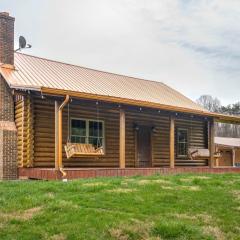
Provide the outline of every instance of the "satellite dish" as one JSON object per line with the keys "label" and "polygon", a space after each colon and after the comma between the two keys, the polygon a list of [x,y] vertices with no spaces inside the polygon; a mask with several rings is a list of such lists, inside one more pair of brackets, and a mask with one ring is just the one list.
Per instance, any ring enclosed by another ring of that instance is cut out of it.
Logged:
{"label": "satellite dish", "polygon": [[26,39],[22,36],[20,36],[19,39],[19,48],[15,50],[15,52],[22,51],[20,50],[30,48],[33,46],[29,44],[27,44]]}
{"label": "satellite dish", "polygon": [[26,44],[26,39],[22,36],[20,36],[19,39],[19,49],[21,49],[25,48],[27,43]]}

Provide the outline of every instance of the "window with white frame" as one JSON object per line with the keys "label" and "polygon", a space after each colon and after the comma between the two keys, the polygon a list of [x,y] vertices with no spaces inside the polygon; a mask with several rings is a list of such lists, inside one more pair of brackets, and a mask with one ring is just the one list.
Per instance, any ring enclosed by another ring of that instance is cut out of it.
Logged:
{"label": "window with white frame", "polygon": [[99,147],[104,147],[104,122],[102,121],[97,120],[81,119],[71,119],[71,142],[74,143],[86,143],[93,144],[96,148]]}
{"label": "window with white frame", "polygon": [[186,157],[188,153],[188,130],[186,129],[178,128],[177,131],[177,156],[180,157]]}

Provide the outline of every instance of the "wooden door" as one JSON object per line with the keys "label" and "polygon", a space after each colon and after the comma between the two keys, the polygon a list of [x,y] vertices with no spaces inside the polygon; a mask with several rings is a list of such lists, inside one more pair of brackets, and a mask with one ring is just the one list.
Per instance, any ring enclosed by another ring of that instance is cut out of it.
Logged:
{"label": "wooden door", "polygon": [[222,150],[222,154],[219,160],[219,166],[232,166],[233,162],[232,164],[232,150],[228,150],[224,149]]}
{"label": "wooden door", "polygon": [[146,126],[140,126],[138,131],[137,134],[137,157],[138,167],[151,167],[152,165],[152,156],[151,147],[152,149],[151,142],[151,128]]}

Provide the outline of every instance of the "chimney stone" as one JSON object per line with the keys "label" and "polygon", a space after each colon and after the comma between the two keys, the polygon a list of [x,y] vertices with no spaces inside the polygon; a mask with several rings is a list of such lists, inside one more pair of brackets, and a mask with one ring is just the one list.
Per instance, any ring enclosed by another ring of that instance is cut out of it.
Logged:
{"label": "chimney stone", "polygon": [[0,12],[0,63],[14,65],[14,24],[15,18],[14,18],[8,15],[10,14],[6,12]]}
{"label": "chimney stone", "polygon": [[[4,78],[0,75],[0,180],[3,179],[9,180],[10,179],[17,179],[17,131],[14,119],[14,101],[12,93],[10,88]],[[9,14],[5,12],[0,12],[0,69],[2,64],[9,66],[13,66],[14,62],[14,18],[9,16]]]}

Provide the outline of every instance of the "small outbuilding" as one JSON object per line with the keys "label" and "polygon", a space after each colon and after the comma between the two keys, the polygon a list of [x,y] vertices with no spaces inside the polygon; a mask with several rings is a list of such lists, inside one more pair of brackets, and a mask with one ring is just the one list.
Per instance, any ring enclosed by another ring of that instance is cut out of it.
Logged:
{"label": "small outbuilding", "polygon": [[217,166],[240,166],[240,138],[236,138],[220,137],[215,137],[215,141],[216,151],[220,151],[221,152],[221,156],[216,163]]}

